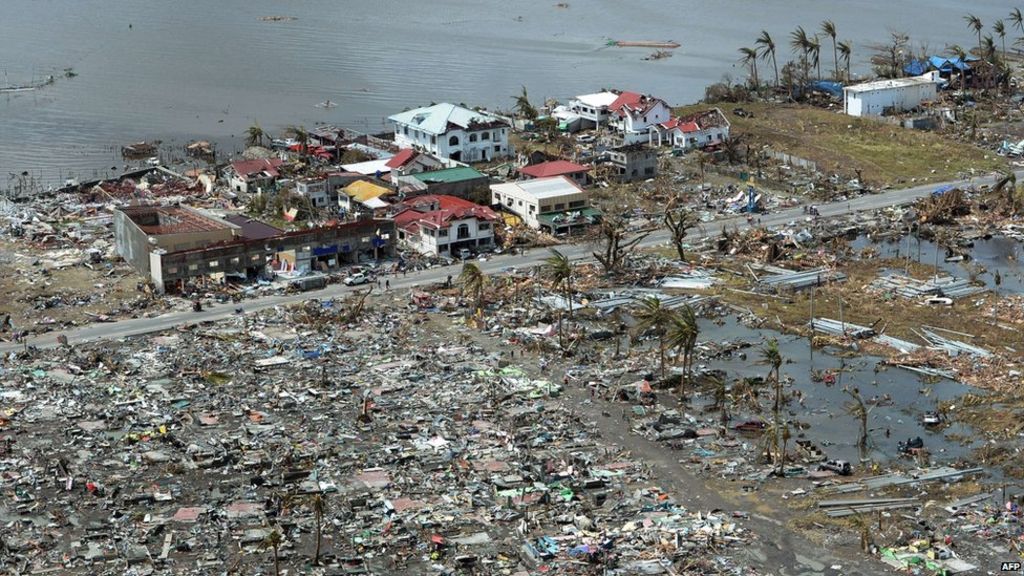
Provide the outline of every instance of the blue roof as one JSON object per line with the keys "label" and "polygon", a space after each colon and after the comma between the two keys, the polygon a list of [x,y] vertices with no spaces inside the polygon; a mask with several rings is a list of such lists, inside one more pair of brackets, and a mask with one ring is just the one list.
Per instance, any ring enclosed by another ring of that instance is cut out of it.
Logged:
{"label": "blue roof", "polygon": [[962,60],[959,58],[949,58],[938,56],[931,56],[929,59],[929,64],[936,69],[945,72],[950,72],[955,68],[958,70],[965,70],[969,69],[969,63],[970,59]]}
{"label": "blue roof", "polygon": [[929,70],[929,63],[921,60],[913,59],[904,66],[903,71],[905,74],[913,76],[920,76]]}

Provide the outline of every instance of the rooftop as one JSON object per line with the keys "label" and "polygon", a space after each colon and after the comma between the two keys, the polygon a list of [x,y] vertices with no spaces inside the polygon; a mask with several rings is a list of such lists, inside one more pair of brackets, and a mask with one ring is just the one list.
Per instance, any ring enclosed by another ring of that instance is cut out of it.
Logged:
{"label": "rooftop", "polygon": [[597,108],[601,108],[608,107],[618,99],[620,95],[613,92],[606,91],[602,92],[582,95],[576,97],[577,100],[586,105]]}
{"label": "rooftop", "polygon": [[284,231],[258,220],[253,219],[241,214],[235,215],[229,215],[224,217],[225,220],[240,227],[241,231],[240,235],[243,239],[250,240],[258,240],[275,237],[281,235]]}
{"label": "rooftop", "polygon": [[278,173],[277,169],[284,163],[282,159],[275,158],[269,159],[261,159],[237,161],[231,163],[232,169],[242,177],[263,172],[276,177]]}
{"label": "rooftop", "polygon": [[235,227],[230,223],[204,214],[194,209],[177,206],[132,206],[119,209],[145,233],[154,236],[227,230]]}
{"label": "rooftop", "polygon": [[484,174],[468,166],[460,166],[458,167],[429,171],[414,174],[413,176],[418,180],[425,183],[448,183],[459,182],[488,177]]}
{"label": "rooftop", "polygon": [[544,162],[524,167],[518,170],[522,174],[535,178],[539,178],[586,172],[590,170],[590,167],[563,160],[554,160],[556,161]]}
{"label": "rooftop", "polygon": [[441,228],[450,221],[474,217],[481,220],[490,221],[497,220],[497,214],[490,208],[478,205],[463,199],[447,195],[424,195],[402,202],[399,206],[402,210],[393,217],[397,226],[408,229],[424,225],[433,228]]}
{"label": "rooftop", "polygon": [[385,165],[389,168],[395,169],[403,166],[414,159],[418,154],[418,152],[410,148],[406,148],[401,150],[394,156],[387,161]]}
{"label": "rooftop", "polygon": [[359,180],[348,185],[342,190],[351,198],[359,202],[364,202],[370,199],[379,197],[391,193],[390,189],[363,180]]}
{"label": "rooftop", "polygon": [[448,103],[442,103],[431,106],[419,108],[393,115],[388,118],[392,123],[413,126],[428,133],[438,135],[446,133],[450,127],[465,129],[473,125],[504,124],[504,120],[485,112],[479,112],[460,106]]}
{"label": "rooftop", "polygon": [[924,75],[904,78],[890,79],[881,80],[849,86],[844,88],[844,92],[859,93],[900,88],[926,84],[937,84],[942,81],[936,78],[931,72]]}
{"label": "rooftop", "polygon": [[539,178],[531,180],[491,185],[492,190],[505,193],[523,193],[531,196],[538,200],[560,197],[571,194],[585,194],[584,190],[565,176],[556,176],[547,178]]}

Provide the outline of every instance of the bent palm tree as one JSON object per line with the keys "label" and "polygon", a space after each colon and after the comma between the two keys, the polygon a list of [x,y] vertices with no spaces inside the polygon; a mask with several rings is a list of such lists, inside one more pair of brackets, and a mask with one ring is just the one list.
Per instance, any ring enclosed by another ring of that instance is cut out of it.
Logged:
{"label": "bent palm tree", "polygon": [[1014,8],[1011,12],[1009,18],[1012,25],[1016,28],[1024,35],[1024,15],[1019,8]]}
{"label": "bent palm tree", "polygon": [[810,60],[810,65],[816,69],[816,76],[819,81],[821,79],[820,62],[820,51],[821,47],[819,39],[817,35],[808,39],[808,47],[807,47]]}
{"label": "bent palm tree", "polygon": [[782,359],[777,340],[773,338],[765,343],[760,352],[761,358],[761,363],[769,366],[769,372],[765,382],[772,385],[774,393],[772,435],[775,441],[775,454],[777,459],[779,455],[779,440],[781,440],[780,421],[781,404],[782,396],[780,370]]}
{"label": "bent palm tree", "polygon": [[665,379],[665,364],[666,342],[668,327],[672,321],[673,314],[671,310],[663,306],[660,299],[650,296],[640,301],[640,308],[635,314],[638,321],[637,331],[641,333],[649,329],[654,330],[658,337],[661,379]]}
{"label": "bent palm tree", "polygon": [[838,60],[837,29],[833,21],[829,20],[825,20],[821,24],[822,31],[826,36],[830,38],[833,46],[834,66],[834,76],[837,80],[840,78],[840,74]]}
{"label": "bent palm tree", "polygon": [[1006,56],[1006,44],[1005,39],[1007,32],[1004,21],[1002,20],[996,20],[993,25],[993,30],[998,37],[1000,38],[1003,58],[1007,57]]}
{"label": "bent palm tree", "polygon": [[978,47],[980,52],[982,48],[982,37],[981,33],[983,29],[983,24],[979,17],[969,14],[963,17],[967,24],[968,28],[974,31],[978,37]]}
{"label": "bent palm tree", "polygon": [[530,120],[536,119],[538,115],[537,109],[530,103],[527,90],[523,85],[521,95],[513,96],[516,112],[523,117]]}
{"label": "bent palm tree", "polygon": [[254,122],[247,130],[247,146],[251,147],[254,146],[262,146],[265,133],[258,122]]}
{"label": "bent palm tree", "polygon": [[773,66],[775,79],[775,85],[777,88],[780,84],[779,77],[779,72],[776,59],[776,46],[770,35],[766,30],[762,30],[761,35],[756,39],[755,44],[760,47],[761,54],[761,58],[766,61],[770,58]]}
{"label": "bent palm tree", "polygon": [[758,80],[758,52],[756,48],[749,48],[745,46],[739,49],[739,53],[744,57],[739,58],[739,60],[743,64],[751,68],[751,78],[754,82],[754,88],[756,91],[761,84]]}
{"label": "bent palm tree", "polygon": [[562,253],[556,249],[550,249],[551,255],[545,258],[543,266],[543,275],[556,286],[561,285],[564,291],[564,296],[568,303],[569,318],[571,319],[573,314],[572,291],[572,285],[573,267],[571,261]]}
{"label": "bent palm tree", "polygon": [[850,64],[852,52],[852,43],[848,41],[842,41],[837,44],[838,50],[843,60],[845,67],[846,82],[850,82]]}
{"label": "bent palm tree", "polygon": [[482,314],[483,296],[483,291],[487,281],[486,275],[482,272],[477,264],[472,262],[466,262],[463,266],[462,270],[457,280],[465,292],[472,294],[474,298],[476,314],[478,315]]}
{"label": "bent palm tree", "polygon": [[790,43],[793,53],[800,55],[802,72],[803,71],[803,80],[805,83],[809,75],[809,63],[808,59],[811,42],[809,37],[802,26],[798,26],[790,35]]}

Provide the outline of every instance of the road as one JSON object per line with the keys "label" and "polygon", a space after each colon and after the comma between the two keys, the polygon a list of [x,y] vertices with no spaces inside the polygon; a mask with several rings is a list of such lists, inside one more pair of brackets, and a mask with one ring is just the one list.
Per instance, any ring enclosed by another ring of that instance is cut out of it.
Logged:
{"label": "road", "polygon": [[[201,312],[177,311],[150,318],[127,319],[109,323],[96,323],[65,331],[40,334],[20,343],[0,343],[0,353],[6,354],[23,346],[50,347],[57,345],[58,334],[67,337],[69,346],[99,340],[110,340],[167,330],[184,324],[221,320],[234,314],[235,304],[228,303],[210,306]],[[826,218],[887,207],[910,204],[943,185],[991,185],[998,176],[984,176],[964,182],[935,183],[854,198],[848,201],[817,205],[821,217]],[[358,289],[338,284],[321,290],[294,294],[267,296],[245,301],[242,305],[247,313],[317,298],[322,299],[344,296]],[[490,274],[511,267],[526,268],[540,264],[549,254],[547,250],[533,249],[524,255],[512,254],[495,255],[479,263],[481,270]],[[392,290],[423,286],[444,281],[448,275],[457,276],[459,270],[457,266],[435,268],[389,278]],[[722,227],[744,229],[749,227],[744,217],[733,217],[710,222],[705,229],[693,231],[687,239],[695,240],[718,235]],[[801,208],[794,208],[762,216],[761,226],[777,226],[805,218]],[[581,245],[566,245],[559,248],[570,259],[581,262],[592,259],[592,247]],[[637,247],[651,247],[665,244],[669,239],[668,231],[658,230],[647,237]],[[1020,171],[1017,178],[1024,179],[1024,171]]]}

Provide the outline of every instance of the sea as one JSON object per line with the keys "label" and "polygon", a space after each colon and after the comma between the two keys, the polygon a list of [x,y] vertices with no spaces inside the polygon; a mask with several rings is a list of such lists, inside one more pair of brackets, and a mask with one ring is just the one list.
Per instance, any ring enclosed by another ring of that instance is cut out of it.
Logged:
{"label": "sea", "polygon": [[[893,31],[909,33],[913,49],[942,54],[948,45],[975,46],[978,38],[963,18],[969,12],[980,17],[988,33],[994,20],[1007,17],[1014,5],[1006,0],[827,1],[823,0],[478,0],[471,2],[448,0],[3,0],[0,21],[0,87],[36,83],[54,75],[54,83],[32,91],[0,94],[0,191],[17,185],[56,186],[70,178],[85,180],[117,174],[126,167],[119,148],[131,142],[160,140],[164,150],[178,150],[194,139],[211,140],[224,155],[242,151],[246,128],[256,122],[272,134],[292,125],[332,124],[372,133],[387,130],[386,116],[409,108],[444,101],[507,109],[524,86],[534,102],[615,88],[651,93],[675,105],[700,100],[707,85],[729,77],[741,80],[748,72],[738,61],[738,48],[752,45],[763,28],[775,38],[780,63],[792,58],[788,36],[799,25],[814,35],[827,18],[837,25],[840,40],[853,41],[853,74],[868,74],[871,46],[886,41]],[[678,41],[669,59],[645,60],[654,49],[609,47],[608,40]],[[823,39],[822,70],[827,74],[833,64],[830,40]],[[1021,32],[1012,29],[1005,42],[1010,47]],[[769,65],[761,63],[761,78],[771,78]],[[337,106],[317,107],[328,100]]]}

